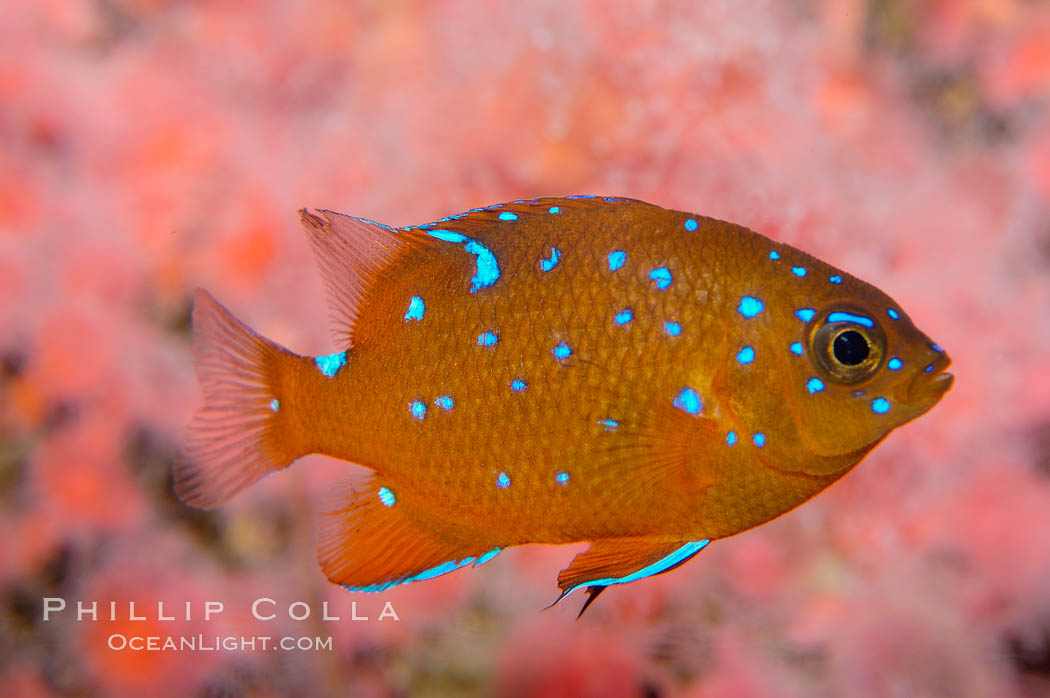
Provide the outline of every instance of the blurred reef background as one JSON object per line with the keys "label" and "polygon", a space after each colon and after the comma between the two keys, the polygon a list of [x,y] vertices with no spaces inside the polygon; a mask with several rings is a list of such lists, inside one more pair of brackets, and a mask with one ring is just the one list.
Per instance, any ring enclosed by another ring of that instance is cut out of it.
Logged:
{"label": "blurred reef background", "polygon": [[[711,698],[785,696],[1048,696],[1050,690],[1050,2],[1031,0],[727,0],[693,1],[252,0],[0,0],[0,665],[3,696],[680,696]],[[350,595],[327,583],[315,563],[313,526],[317,497],[356,469],[313,456],[210,513],[184,508],[170,493],[170,464],[197,398],[189,350],[189,298],[203,285],[261,333],[303,353],[332,352],[321,284],[295,210],[323,206],[395,225],[415,224],[499,201],[576,193],[628,196],[741,223],[850,271],[890,293],[953,356],[957,385],[934,412],[895,433],[842,482],[796,513],[712,547],[675,573],[607,592],[579,623],[573,602],[539,613],[556,596],[555,576],[578,548],[530,546],[507,551],[485,567],[375,595]],[[332,652],[118,652],[106,648],[109,634],[333,635]],[[196,606],[193,620],[75,622],[70,612],[42,623],[42,597]],[[312,604],[310,620],[253,621],[247,611],[258,597]],[[198,610],[205,599],[225,602],[222,618],[203,624]],[[376,621],[388,599],[402,620]],[[323,600],[345,620],[320,622]],[[351,599],[371,621],[348,621]]]}

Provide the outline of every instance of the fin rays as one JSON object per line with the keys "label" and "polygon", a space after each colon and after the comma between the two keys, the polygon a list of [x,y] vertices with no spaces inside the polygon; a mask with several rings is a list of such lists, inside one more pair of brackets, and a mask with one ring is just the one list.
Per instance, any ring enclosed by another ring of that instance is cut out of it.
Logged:
{"label": "fin rays", "polygon": [[290,463],[295,457],[285,449],[278,433],[276,416],[269,407],[274,382],[282,360],[295,355],[258,335],[238,320],[205,291],[198,290],[195,296],[193,348],[197,374],[203,396],[203,404],[188,428],[185,446],[174,465],[174,488],[181,500],[192,507],[209,508],[216,506],[265,475]]}
{"label": "fin rays", "polygon": [[338,504],[322,513],[319,526],[320,536],[318,551],[319,562],[331,581],[354,591],[379,591],[401,584],[439,576],[474,562],[481,562],[491,558],[492,550],[486,553],[476,545],[448,539],[436,531],[432,523],[419,520],[407,497],[398,497],[395,504],[387,507],[379,497],[379,486],[370,478],[363,486],[336,494]]}
{"label": "fin rays", "polygon": [[379,223],[326,210],[301,209],[300,213],[302,224],[307,232],[321,271],[333,323],[333,336],[339,346],[345,348],[352,345],[354,327],[364,299],[375,285],[382,270],[407,249],[419,243],[419,236],[405,235]]}

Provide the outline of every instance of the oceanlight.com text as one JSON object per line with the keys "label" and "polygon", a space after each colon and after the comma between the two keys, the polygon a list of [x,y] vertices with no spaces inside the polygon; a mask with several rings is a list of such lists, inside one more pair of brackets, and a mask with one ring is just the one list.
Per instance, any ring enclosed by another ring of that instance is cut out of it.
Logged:
{"label": "oceanlight.com text", "polygon": [[170,651],[227,651],[231,652],[278,651],[332,651],[333,647],[332,637],[285,636],[281,637],[265,636],[221,636],[201,634],[191,635],[130,635],[115,633],[108,636],[107,645],[113,651],[155,652]]}

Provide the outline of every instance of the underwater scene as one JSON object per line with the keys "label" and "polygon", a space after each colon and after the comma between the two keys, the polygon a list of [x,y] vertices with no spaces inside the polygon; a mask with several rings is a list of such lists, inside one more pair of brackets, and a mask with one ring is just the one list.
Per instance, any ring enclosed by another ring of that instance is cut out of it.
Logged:
{"label": "underwater scene", "polygon": [[0,696],[111,697],[443,696],[709,698],[1050,696],[1050,4],[1036,0],[388,1],[42,0],[6,8],[0,31]]}

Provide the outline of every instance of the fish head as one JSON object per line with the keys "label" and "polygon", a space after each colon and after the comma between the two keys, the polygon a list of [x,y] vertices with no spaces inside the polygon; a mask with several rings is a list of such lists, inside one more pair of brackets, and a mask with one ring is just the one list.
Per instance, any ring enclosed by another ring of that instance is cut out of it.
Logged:
{"label": "fish head", "polygon": [[800,447],[793,469],[811,475],[828,475],[848,469],[894,429],[928,412],[952,386],[955,377],[945,371],[951,362],[947,353],[920,330],[892,299],[877,288],[850,277],[845,283],[834,285],[812,307],[813,312],[801,331],[801,360],[788,363],[790,375],[781,396],[793,422],[794,440]]}

